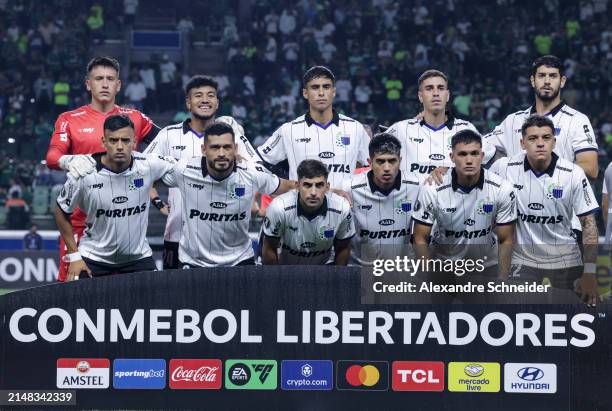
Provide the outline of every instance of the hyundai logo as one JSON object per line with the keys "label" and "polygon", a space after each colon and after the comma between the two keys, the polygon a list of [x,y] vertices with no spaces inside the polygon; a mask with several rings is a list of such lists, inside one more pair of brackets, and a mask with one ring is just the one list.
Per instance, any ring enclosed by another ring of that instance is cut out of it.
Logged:
{"label": "hyundai logo", "polygon": [[542,210],[544,207],[544,205],[540,203],[529,203],[528,206],[529,209],[534,210]]}
{"label": "hyundai logo", "polygon": [[319,158],[327,159],[335,157],[335,153],[327,151],[328,152],[322,152],[318,154]]}
{"label": "hyundai logo", "polygon": [[128,197],[124,196],[119,196],[114,198],[113,198],[112,202],[115,204],[120,204],[124,203],[128,201]]}
{"label": "hyundai logo", "polygon": [[396,222],[392,219],[383,219],[379,221],[379,225],[387,226],[390,225],[392,225]]}
{"label": "hyundai logo", "polygon": [[441,160],[445,159],[445,156],[441,154],[432,154],[428,157],[433,160]]}
{"label": "hyundai logo", "polygon": [[300,245],[303,248],[311,248],[315,247],[316,244],[312,242],[305,242]]}
{"label": "hyundai logo", "polygon": [[517,376],[522,379],[526,381],[536,381],[542,379],[544,376],[544,371],[536,367],[523,367],[525,368],[521,368],[517,373]]}
{"label": "hyundai logo", "polygon": [[211,202],[210,205],[210,207],[217,209],[222,209],[227,207],[227,204],[223,202]]}

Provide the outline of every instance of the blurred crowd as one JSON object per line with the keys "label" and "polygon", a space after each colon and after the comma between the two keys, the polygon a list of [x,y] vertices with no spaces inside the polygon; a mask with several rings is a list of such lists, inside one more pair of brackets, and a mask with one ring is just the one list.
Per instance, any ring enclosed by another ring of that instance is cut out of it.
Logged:
{"label": "blurred crowd", "polygon": [[[182,5],[175,30],[190,33],[194,39],[214,23],[225,54],[225,71],[215,76],[220,85],[221,114],[235,116],[255,146],[261,144],[278,126],[304,112],[305,106],[301,97],[301,75],[306,68],[316,64],[328,65],[336,74],[337,108],[374,129],[420,112],[416,80],[419,74],[430,67],[440,69],[450,77],[451,107],[456,116],[471,120],[483,133],[489,131],[508,114],[531,105],[533,92],[529,82],[530,64],[537,55],[554,54],[564,59],[568,81],[561,95],[569,105],[587,114],[594,126],[606,165],[608,153],[612,154],[612,120],[610,100],[612,92],[612,6],[608,0],[545,0],[541,2],[522,0],[497,0],[486,2],[462,0],[302,0],[295,2],[276,0],[258,0],[249,3],[237,1],[225,6],[219,2],[189,1]],[[138,12],[149,5],[137,0],[87,1],[55,0],[43,3],[32,0],[0,0],[0,142],[16,144],[19,156],[33,161],[14,161],[0,153],[0,203],[14,184],[26,191],[31,184],[53,184],[53,175],[38,164],[46,151],[56,115],[90,101],[83,84],[84,67],[89,56],[89,45],[103,41],[107,34],[128,30]],[[173,122],[185,119],[181,89],[191,74],[161,53],[153,61],[128,68],[119,102],[141,109],[155,119],[158,112],[169,112]]]}

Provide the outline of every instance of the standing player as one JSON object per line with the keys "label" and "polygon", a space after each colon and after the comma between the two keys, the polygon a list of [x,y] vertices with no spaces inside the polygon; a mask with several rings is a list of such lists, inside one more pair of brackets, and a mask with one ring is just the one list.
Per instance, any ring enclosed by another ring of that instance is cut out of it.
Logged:
{"label": "standing player", "polygon": [[609,220],[610,209],[609,208],[612,203],[610,199],[612,196],[612,161],[607,167],[604,174],[604,178],[602,190],[602,215],[605,227],[605,243],[608,247],[609,250],[612,250],[612,221]]}
{"label": "standing player", "polygon": [[179,245],[179,264],[183,267],[208,267],[246,265],[254,265],[254,253],[248,233],[251,205],[256,191],[268,194],[282,194],[295,187],[295,183],[266,172],[264,168],[247,162],[237,163],[234,129],[226,123],[215,122],[205,130],[203,139],[202,156],[181,159],[177,165],[174,173],[166,175],[162,181],[170,187],[178,187],[182,200],[182,217],[183,223]]}
{"label": "standing player", "polygon": [[369,144],[369,159],[371,170],[354,176],[346,182],[343,190],[351,195],[356,234],[352,242],[351,263],[362,265],[371,265],[374,259],[393,259],[397,256],[414,256],[410,242],[412,213],[419,193],[419,179],[416,174],[400,171],[401,158],[400,154],[402,147],[398,139],[387,133],[381,133],[374,136]]}
{"label": "standing player", "polygon": [[[191,78],[185,88],[185,104],[191,115],[191,117],[183,122],[165,127],[160,131],[155,139],[144,152],[173,157],[178,160],[201,156],[204,131],[208,126],[214,122],[219,105],[217,81],[205,76],[198,75]],[[170,188],[168,197],[169,207],[169,212],[164,235],[163,269],[179,269],[178,250],[183,225],[181,196],[179,188]],[[216,120],[229,124],[232,128],[236,137],[237,154],[244,160],[253,161],[256,156],[255,151],[244,134],[243,128],[231,117],[223,116]],[[155,187],[151,192],[152,203],[161,210],[166,206],[159,197]]]}
{"label": "standing player", "polygon": [[[174,161],[167,161],[155,155],[133,155],[132,150],[135,143],[134,124],[127,115],[111,115],[103,123],[104,135],[101,139],[105,152],[91,155],[95,162],[95,171],[78,179],[69,174],[63,189],[58,198],[55,216],[58,227],[67,247],[67,254],[64,259],[69,265],[66,281],[78,280],[80,273],[84,271],[90,276],[98,276],[120,273],[155,270],[152,252],[146,239],[148,216],[149,191],[154,181],[173,171]],[[87,227],[80,242],[77,247],[69,215],[80,206],[86,214]]]}
{"label": "standing player", "polygon": [[317,159],[324,163],[329,172],[329,181],[332,188],[340,189],[343,181],[349,179],[355,168],[365,165],[368,157],[367,148],[369,138],[362,124],[353,119],[338,113],[334,110],[332,104],[336,94],[334,74],[328,68],[321,66],[314,66],[305,73],[303,79],[303,97],[308,101],[309,109],[306,114],[282,125],[257,151],[267,166],[275,165],[288,160],[289,178],[293,180],[297,179],[297,168],[302,161],[308,159]]}
{"label": "standing player", "polygon": [[[514,227],[517,217],[515,195],[510,184],[497,175],[481,168],[484,154],[481,148],[481,137],[476,131],[464,130],[453,136],[451,158],[455,166],[445,175],[441,186],[427,185],[422,187],[419,196],[419,210],[413,214],[415,249],[418,257],[427,257],[427,248],[430,235],[432,240],[433,250],[437,258],[453,260],[472,259],[483,259],[484,271],[479,274],[485,277],[499,277],[505,280],[508,276],[512,252],[511,247],[513,239]],[[453,272],[442,276],[444,281],[454,282],[456,278]],[[495,233],[499,241],[499,248],[496,247]],[[437,223],[433,233],[431,227]]]}
{"label": "standing player", "polygon": [[[327,263],[330,259],[333,251],[335,265],[347,265],[350,254],[350,242],[355,233],[349,204],[345,199],[335,193],[329,192],[328,169],[320,160],[303,160],[297,169],[298,181],[298,191],[293,190],[274,199],[269,205],[263,226],[263,240],[262,259],[264,264],[303,265],[303,264],[318,265]],[[282,249],[278,255],[279,245]]]}
{"label": "standing player", "polygon": [[[573,290],[575,282],[582,299],[589,304],[596,305],[598,298],[596,275],[596,264],[598,235],[594,215],[599,209],[594,194],[582,168],[560,157],[553,152],[555,145],[555,129],[553,121],[546,116],[534,115],[527,118],[522,127],[521,149],[526,153],[520,152],[514,156],[503,158],[494,163],[491,169],[505,179],[513,183],[517,194],[518,219],[515,244],[512,259],[513,268],[511,275],[513,279],[542,281],[544,277],[548,277],[554,287]],[[579,247],[573,236],[571,221],[574,214],[579,218],[583,232],[584,258],[583,264]]]}
{"label": "standing player", "polygon": [[[477,132],[477,130],[470,122],[453,117],[446,109],[450,96],[447,77],[443,72],[436,70],[427,70],[418,78],[418,97],[423,106],[422,119],[408,119],[396,122],[385,131],[398,138],[402,146],[402,156],[401,170],[405,172],[414,172],[420,174],[423,178],[431,173],[438,167],[445,171],[453,165],[449,155],[451,148],[451,139],[457,132],[467,129]],[[493,148],[489,149],[485,145],[485,163],[493,156]]]}
{"label": "standing player", "polygon": [[491,133],[485,136],[485,140],[490,140],[497,150],[511,157],[522,152],[521,139],[522,126],[527,118],[533,114],[545,115],[550,118],[554,125],[554,130],[556,139],[555,152],[559,157],[579,165],[590,179],[598,178],[598,148],[593,129],[588,117],[582,113],[570,107],[561,100],[560,92],[566,82],[566,78],[563,74],[564,66],[560,59],[551,55],[536,58],[532,65],[531,83],[535,93],[535,104],[525,110],[516,112],[507,116]]}
{"label": "standing player", "polygon": [[[134,125],[136,145],[144,141],[152,141],[159,130],[148,117],[136,110],[121,108],[115,104],[115,98],[121,87],[121,82],[119,78],[119,64],[116,60],[109,57],[95,57],[88,63],[85,84],[87,89],[91,94],[91,103],[74,110],[63,113],[58,117],[46,157],[46,163],[49,168],[68,170],[74,177],[83,176],[94,170],[94,160],[89,156],[77,156],[81,154],[90,154],[105,151],[100,138],[103,134],[103,126],[105,119],[111,115],[122,114],[129,116]],[[86,215],[80,209],[76,209],[71,218],[77,245],[84,231]],[[64,281],[69,266],[61,261],[66,252],[66,247],[62,238],[60,244],[60,265],[59,280]]]}

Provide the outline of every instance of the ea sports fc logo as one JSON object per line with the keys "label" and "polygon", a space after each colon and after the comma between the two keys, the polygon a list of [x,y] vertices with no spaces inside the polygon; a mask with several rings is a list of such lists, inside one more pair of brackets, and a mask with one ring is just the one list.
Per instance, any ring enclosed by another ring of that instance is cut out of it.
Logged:
{"label": "ea sports fc logo", "polygon": [[319,230],[319,235],[320,239],[324,240],[333,238],[334,236],[334,231],[333,227],[329,226],[321,226]]}
{"label": "ea sports fc logo", "polygon": [[347,134],[342,134],[342,132],[338,132],[336,136],[336,145],[340,147],[344,147],[350,145],[350,136]]}
{"label": "ea sports fc logo", "polygon": [[246,190],[244,185],[239,183],[231,183],[229,186],[229,194],[231,198],[236,199],[243,197],[245,194]]}
{"label": "ea sports fc logo", "polygon": [[546,197],[549,199],[558,199],[562,198],[563,194],[563,188],[562,186],[552,183],[551,182],[546,189]]}
{"label": "ea sports fc logo", "polygon": [[479,200],[476,204],[476,212],[481,215],[489,214],[493,212],[493,202],[488,198],[487,198]]}
{"label": "ea sports fc logo", "polygon": [[406,199],[399,199],[394,202],[394,206],[395,212],[396,214],[403,215],[408,213],[412,211],[412,203]]}

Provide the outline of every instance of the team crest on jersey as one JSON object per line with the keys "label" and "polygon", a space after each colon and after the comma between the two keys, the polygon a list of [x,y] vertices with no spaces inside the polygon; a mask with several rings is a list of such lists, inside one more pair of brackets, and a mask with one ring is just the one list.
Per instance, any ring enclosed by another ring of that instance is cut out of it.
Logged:
{"label": "team crest on jersey", "polygon": [[144,186],[144,180],[143,176],[139,173],[136,173],[136,175],[130,176],[128,179],[128,186],[129,190],[134,191],[139,189]]}
{"label": "team crest on jersey", "polygon": [[557,185],[553,183],[550,183],[546,189],[546,197],[549,199],[558,199],[562,198],[563,194],[563,188],[561,185]]}
{"label": "team crest on jersey", "polygon": [[448,151],[452,151],[452,136],[450,137],[448,137],[447,142],[446,148]]}
{"label": "team crest on jersey", "polygon": [[233,183],[229,185],[229,194],[231,198],[236,199],[243,197],[245,195],[246,189],[244,185],[239,183]]}
{"label": "team crest on jersey", "polygon": [[334,231],[333,227],[329,226],[321,226],[319,230],[319,235],[320,239],[324,240],[333,238],[334,236]]}
{"label": "team crest on jersey", "polygon": [[555,127],[554,130],[555,136],[556,136],[560,135],[561,131],[561,128],[559,127]]}
{"label": "team crest on jersey", "polygon": [[492,213],[494,208],[493,203],[490,199],[487,198],[479,200],[476,204],[476,210],[478,214],[483,215]]}
{"label": "team crest on jersey", "polygon": [[394,205],[395,213],[401,215],[408,213],[412,211],[412,203],[406,199],[399,199],[394,202]]}
{"label": "team crest on jersey", "polygon": [[340,147],[342,147],[350,145],[350,136],[347,134],[343,134],[340,132],[339,132],[336,137],[336,145]]}

